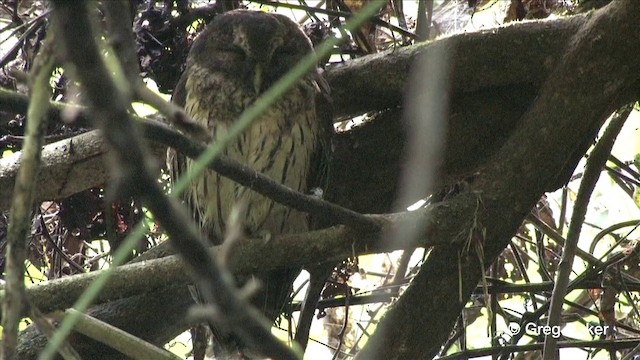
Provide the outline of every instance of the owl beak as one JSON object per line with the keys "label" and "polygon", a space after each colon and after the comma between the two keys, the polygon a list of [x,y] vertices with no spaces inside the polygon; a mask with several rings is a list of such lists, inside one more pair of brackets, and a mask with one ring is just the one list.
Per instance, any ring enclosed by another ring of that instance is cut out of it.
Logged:
{"label": "owl beak", "polygon": [[256,94],[260,94],[261,90],[262,90],[263,76],[263,70],[261,64],[256,64],[255,67],[253,83],[255,92]]}

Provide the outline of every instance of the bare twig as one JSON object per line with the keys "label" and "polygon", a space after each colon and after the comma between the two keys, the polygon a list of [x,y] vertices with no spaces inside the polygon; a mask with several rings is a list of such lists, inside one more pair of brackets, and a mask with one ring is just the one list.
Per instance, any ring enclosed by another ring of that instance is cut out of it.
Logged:
{"label": "bare twig", "polygon": [[53,249],[54,254],[58,254],[67,264],[77,272],[81,273],[85,272],[85,269],[68,256],[68,255],[53,239],[46,225],[44,218],[40,212],[38,218],[39,218],[42,235],[49,244]]}
{"label": "bare twig", "polygon": [[[20,49],[24,44],[25,40],[39,29],[44,23],[45,19],[49,12],[44,13],[26,23],[25,23],[20,26],[29,26],[18,38],[14,45],[10,48],[0,60],[0,68],[2,68],[15,58],[18,53]],[[19,26],[13,33],[8,35],[5,39],[12,37],[20,28]]]}
{"label": "bare twig", "polygon": [[33,179],[37,178],[40,165],[41,148],[47,127],[47,119],[46,112],[50,94],[49,79],[54,63],[54,59],[51,46],[51,36],[44,43],[33,70],[32,95],[28,113],[27,131],[23,149],[23,161],[18,173],[14,190],[14,196],[11,210],[6,255],[6,284],[7,296],[3,304],[3,317],[2,326],[3,330],[2,359],[14,359],[17,344],[18,326],[26,302],[23,297],[25,288],[24,283],[24,265],[26,257],[26,249],[30,232],[31,214],[34,203],[34,195],[36,184]]}
{"label": "bare twig", "polygon": [[[310,195],[305,195],[284,186],[247,166],[225,156],[220,156],[208,166],[220,174],[237,182],[284,205],[315,215],[321,215],[327,218],[333,223],[348,225],[358,229],[374,231],[378,230],[381,225],[376,219],[339,206]],[[202,155],[207,148],[203,145],[193,141],[168,127],[156,122],[146,122],[144,126],[145,132],[149,137],[157,140],[191,158],[196,158]]]}
{"label": "bare twig", "polygon": [[[269,0],[252,0],[252,2],[278,7],[282,7],[301,10],[305,10],[310,12],[345,18],[353,17],[352,13],[345,11],[339,11],[327,9],[324,9],[286,2],[273,1]],[[376,25],[387,28],[400,33],[404,36],[414,39],[416,35],[409,31],[401,27],[395,25],[376,17],[369,20]]]}
{"label": "bare twig", "polygon": [[[25,140],[25,136],[13,135],[5,135],[0,138],[0,148],[8,145],[19,145],[23,144]],[[52,135],[48,135],[44,137],[43,142],[46,144],[70,138],[82,132],[75,132],[68,134]]]}
{"label": "bare twig", "polygon": [[[165,196],[156,181],[147,159],[146,151],[139,142],[139,130],[129,117],[128,110],[131,99],[117,87],[103,61],[99,49],[92,36],[93,32],[86,3],[79,5],[60,0],[54,2],[54,19],[61,41],[61,54],[73,67],[75,77],[85,86],[86,97],[96,121],[112,150],[111,162],[115,173],[117,195],[140,197],[163,225],[170,237],[173,245],[187,262],[188,268],[197,281],[201,293],[206,300],[219,306],[223,311],[222,324],[238,333],[264,355],[280,359],[293,359],[297,358],[287,346],[273,337],[263,323],[257,310],[250,308],[245,300],[240,298],[232,284],[232,280],[209,254],[201,235],[183,208]],[[53,338],[42,355],[45,359],[51,357],[56,345]],[[66,335],[59,331],[58,338],[62,338]],[[259,344],[256,339],[263,340]]]}
{"label": "bare twig", "polygon": [[103,3],[106,15],[106,22],[109,34],[109,41],[121,63],[122,68],[134,97],[141,99],[157,109],[166,116],[168,120],[179,128],[200,141],[209,142],[211,138],[206,129],[188,117],[183,110],[168,102],[146,87],[140,76],[138,60],[131,23],[130,4],[126,1],[119,0],[117,1],[107,1]]}
{"label": "bare twig", "polygon": [[351,291],[349,287],[345,287],[345,293],[343,294],[345,297],[344,312],[344,321],[340,331],[338,335],[339,341],[332,358],[332,360],[336,360],[341,353],[341,349],[344,343],[344,338],[347,332],[349,321],[349,306],[350,306],[349,302],[351,295],[350,291]]}
{"label": "bare twig", "polygon": [[[30,308],[30,317],[34,322],[39,330],[44,333],[47,338],[51,338],[51,337],[55,331],[55,328],[51,321],[45,317],[31,302],[29,302]],[[65,341],[59,349],[59,352],[65,360],[80,360],[81,356],[77,352],[69,343],[68,341]]]}
{"label": "bare twig", "polygon": [[[76,331],[108,345],[133,359],[165,359],[177,360],[181,358],[166,350],[157,347],[147,342],[133,336],[111,325],[82,313],[77,315],[81,318],[76,327]],[[73,313],[78,311],[72,309],[68,309],[64,312],[55,312],[50,315],[57,321],[62,321],[66,313]]]}
{"label": "bare twig", "polygon": [[[559,324],[562,311],[562,306],[569,284],[569,280],[580,234],[592,193],[609,156],[616,138],[632,110],[634,105],[627,105],[618,111],[613,117],[605,132],[596,145],[590,155],[580,185],[573,212],[561,261],[559,265],[558,274],[552,295],[547,325],[551,328]],[[543,354],[545,360],[557,359],[556,347],[557,339],[552,336],[546,336]]]}

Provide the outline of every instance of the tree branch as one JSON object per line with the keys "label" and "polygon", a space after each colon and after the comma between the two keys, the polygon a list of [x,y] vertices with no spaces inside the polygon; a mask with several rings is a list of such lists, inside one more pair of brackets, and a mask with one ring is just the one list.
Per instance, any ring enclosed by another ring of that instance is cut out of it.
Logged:
{"label": "tree branch", "polygon": [[[503,247],[505,238],[509,238],[540,193],[546,179],[538,176],[542,172],[557,172],[563,165],[570,169],[584,153],[584,143],[577,146],[574,141],[559,147],[556,137],[548,144],[546,137],[536,134],[535,141],[549,147],[541,150],[554,160],[547,166],[543,161],[519,154],[517,160],[503,164],[503,160],[527,148],[529,133],[537,134],[538,128],[552,129],[558,120],[562,120],[561,134],[571,133],[573,138],[593,136],[605,116],[596,112],[605,112],[600,99],[591,106],[590,97],[575,115],[563,105],[537,107],[537,111],[546,110],[548,114],[534,122],[536,111],[528,111],[529,124],[517,139],[506,139],[519,122],[520,115],[529,108],[529,100],[537,95],[537,88],[552,70],[561,76],[575,73],[575,69],[565,68],[557,70],[564,46],[585,20],[584,15],[575,18],[553,21],[524,23],[493,30],[489,33],[457,35],[444,40],[459,39],[454,78],[455,96],[450,123],[455,124],[446,141],[454,152],[470,148],[483,150],[484,159],[478,162],[473,151],[457,157],[461,165],[449,159],[458,174],[472,175],[479,163],[485,166],[474,182],[474,187],[488,190],[482,196],[485,205],[482,214],[484,224],[489,230],[486,244],[487,264]],[[339,136],[333,181],[344,190],[342,199],[359,212],[384,212],[394,195],[395,177],[399,167],[398,154],[402,152],[404,133],[393,109],[366,125]],[[409,50],[398,49],[395,53],[371,56],[328,71],[338,114],[356,113],[398,106],[407,76],[406,72],[413,57]],[[418,348],[425,350],[419,356],[434,352],[441,338],[447,334],[461,307],[455,300],[459,295],[452,274],[459,273],[454,263],[458,256],[456,247],[443,247],[436,250],[415,281],[414,297],[420,293],[420,302],[414,310],[410,307],[412,297],[405,294],[408,314],[423,316],[424,308],[439,308],[438,314],[425,319],[413,318],[404,324],[416,323],[416,334],[423,334],[424,322],[431,325]],[[143,317],[156,327],[144,334],[159,341],[168,333],[177,331],[172,319],[158,322],[156,309],[168,309],[172,315],[185,305],[166,292],[144,300],[157,299],[159,305]],[[481,272],[474,256],[470,256],[462,271],[466,291],[477,283]],[[605,95],[602,101],[609,101],[611,110],[623,104],[633,95],[633,90],[617,87],[620,97]],[[388,76],[357,76],[356,71],[371,71],[377,64],[393,72]],[[475,104],[494,101],[493,110],[479,117],[474,114],[481,106]],[[111,313],[108,304],[97,309],[106,316],[118,320],[118,316]],[[505,187],[503,195],[497,196],[494,188],[488,186],[492,181]],[[140,305],[140,299],[129,299],[119,310]],[[455,213],[457,201],[450,203],[452,212],[464,219],[465,212]],[[524,89],[522,97],[508,98],[509,93]],[[571,99],[577,87],[569,94],[565,91],[560,99]],[[450,228],[460,231],[458,218]],[[510,144],[496,154],[506,140]],[[603,89],[600,83],[588,89]],[[477,91],[464,93],[465,86]],[[408,338],[404,344],[410,344],[417,339]],[[423,290],[434,297],[425,299]],[[473,110],[465,111],[469,104],[474,104]],[[440,239],[445,240],[453,235],[444,234]],[[465,167],[465,160],[472,162],[472,166]],[[495,163],[485,161],[491,155]],[[411,333],[411,328],[397,333]],[[528,194],[517,194],[526,188]],[[565,111],[573,115],[565,119]],[[486,135],[478,135],[478,131],[486,131]],[[514,184],[514,177],[523,177]],[[470,204],[476,197],[465,200]],[[577,153],[569,159],[566,154]],[[0,185],[0,193],[7,187]],[[466,216],[475,216],[471,210]],[[524,171],[521,164],[529,165]],[[124,321],[123,327],[132,326]],[[629,82],[638,80],[630,77]],[[389,96],[381,99],[375,96]],[[356,183],[363,186],[349,186]],[[420,45],[426,50],[428,45]]]}
{"label": "tree branch", "polygon": [[[337,261],[353,255],[362,255],[393,251],[410,246],[428,247],[441,244],[438,240],[455,238],[461,232],[457,229],[451,229],[441,226],[462,211],[458,208],[453,208],[446,204],[434,204],[426,208],[411,212],[376,216],[379,222],[385,225],[377,231],[363,232],[351,229],[345,226],[337,226],[302,234],[279,235],[267,242],[256,239],[243,240],[234,244],[233,254],[227,267],[235,274],[249,274],[258,270],[265,271],[277,269],[287,266],[301,267],[316,264],[320,258],[324,261]],[[134,263],[116,268],[111,279],[95,301],[99,303],[161,289],[171,285],[184,285],[192,283],[192,279],[184,271],[184,262],[174,255],[175,251],[167,247],[168,243],[164,243],[134,259]],[[100,275],[100,270],[88,273],[70,276],[31,286],[28,290],[28,294],[36,306],[43,312],[65,309],[72,306],[86,288]],[[401,239],[397,242],[390,243],[383,240],[385,234],[417,222],[428,224],[419,244],[410,243],[408,239]],[[229,251],[222,246],[216,246],[210,252],[216,256]],[[6,292],[0,289],[0,301],[6,297]],[[462,238],[458,237],[456,241],[461,242]],[[464,219],[457,219],[460,224]]]}
{"label": "tree branch", "polygon": [[[503,146],[469,184],[469,190],[476,193],[482,204],[480,211],[468,215],[477,220],[480,227],[471,239],[480,243],[484,252],[483,264],[491,264],[506,246],[526,215],[538,200],[558,171],[563,168],[573,169],[579,160],[574,154],[583,154],[604,121],[637,82],[640,75],[640,65],[632,55],[640,51],[640,35],[636,27],[640,3],[632,0],[616,1],[591,15],[574,35],[560,63],[555,64],[532,107],[527,111],[520,124]],[[463,307],[484,272],[477,254],[462,254],[458,246],[436,247],[410,286],[386,316],[357,358],[368,359],[429,358],[435,356],[448,335]],[[455,204],[471,200],[457,197],[450,201]],[[536,148],[535,156],[530,152]]]}
{"label": "tree branch", "polygon": [[[119,196],[134,196],[142,199],[169,234],[172,244],[186,261],[187,268],[198,284],[200,293],[208,302],[220,307],[220,323],[254,346],[255,350],[273,358],[292,359],[297,358],[291,349],[273,337],[264,325],[257,310],[249,307],[246,299],[241,298],[224,270],[208,252],[203,239],[184,209],[164,195],[156,181],[148,161],[146,152],[137,135],[139,130],[129,117],[128,110],[131,100],[125,86],[117,86],[102,60],[99,49],[93,37],[87,4],[72,4],[59,0],[54,2],[53,18],[61,41],[60,54],[72,66],[73,74],[84,86],[85,94],[96,123],[100,127],[111,150],[111,167],[115,176],[114,188]],[[50,344],[55,344],[56,335],[61,339],[65,334],[59,329],[52,339]],[[56,345],[46,347],[42,357],[47,358],[47,350]]]}
{"label": "tree branch", "polygon": [[413,61],[420,53],[427,52],[434,46],[443,46],[457,49],[452,66],[455,70],[452,86],[453,93],[476,91],[482,89],[507,86],[518,84],[541,85],[547,74],[557,66],[563,49],[567,42],[585,20],[585,15],[550,21],[516,23],[499,28],[455,35],[436,41],[399,48],[360,58],[330,68],[326,71],[325,76],[332,90],[332,95],[336,116],[358,115],[367,112],[397,107],[401,104]]}
{"label": "tree branch", "polygon": [[24,157],[23,164],[18,171],[15,184],[12,188],[15,194],[11,208],[7,237],[6,260],[6,282],[7,296],[2,303],[2,311],[3,315],[2,324],[2,358],[11,359],[15,357],[15,352],[18,340],[18,329],[22,313],[28,305],[25,297],[24,266],[27,254],[27,248],[31,225],[32,208],[36,205],[34,194],[37,185],[31,180],[38,176],[41,160],[41,149],[47,129],[47,122],[46,109],[51,90],[48,83],[54,64],[53,44],[50,35],[44,42],[42,52],[38,55],[36,63],[32,71],[32,99],[29,106],[27,127],[23,153]]}
{"label": "tree branch", "polygon": [[[455,57],[454,93],[443,173],[445,179],[456,179],[467,176],[502,144],[536,94],[536,87],[555,65],[569,36],[574,33],[585,17],[579,17],[554,21],[523,23],[486,32],[458,35],[428,44],[422,44],[362,58],[324,72],[332,87],[336,114],[358,113],[399,106],[407,76],[406,72],[415,56],[441,41],[457,42],[460,55]],[[388,211],[395,192],[405,136],[404,125],[400,122],[397,109],[380,115],[371,123],[338,135],[332,167],[332,187],[337,189],[340,204],[359,212],[378,213]],[[43,175],[39,180],[37,200],[60,198],[105,182],[108,176],[101,162],[88,167],[89,157],[102,158],[104,150],[97,146],[96,136],[74,139],[73,144],[93,149],[83,158],[69,155],[67,150],[62,151],[65,156],[43,161]],[[0,208],[7,208],[11,194],[10,188],[13,183],[16,157],[0,159]],[[0,101],[2,110],[25,113],[27,97],[0,89]],[[62,171],[54,176],[46,176],[48,168]],[[80,111],[77,117],[84,123],[89,123],[86,115]],[[59,110],[50,110],[50,115],[59,118]],[[70,142],[58,145],[69,148]],[[65,176],[71,170],[74,176]],[[500,62],[488,60],[500,58]],[[383,74],[390,70],[389,76]]]}
{"label": "tree branch", "polygon": [[[559,324],[562,311],[563,302],[567,292],[573,267],[573,262],[577,252],[578,242],[591,196],[602,171],[608,159],[616,139],[626,121],[633,109],[633,103],[619,110],[615,113],[606,130],[595,146],[588,159],[580,185],[577,197],[574,206],[566,241],[563,247],[562,258],[560,262],[550,304],[549,316],[547,324],[550,328]],[[546,335],[544,350],[544,359],[556,359],[557,339]]]}
{"label": "tree branch", "polygon": [[[225,156],[221,156],[208,166],[222,175],[231,179],[279,202],[299,210],[315,214],[320,214],[337,224],[344,224],[363,229],[376,229],[380,226],[376,221],[355,212],[311,196],[301,194],[286,187],[247,166]],[[51,178],[61,181],[64,186],[58,190],[56,198],[63,197],[85,189],[83,184],[79,190],[76,186],[79,180],[85,180],[96,186],[106,180],[98,175],[108,176],[105,169],[96,173],[94,168],[101,165],[98,161],[92,162],[86,160],[103,157],[107,149],[97,131],[87,133],[46,146],[43,151],[43,157],[52,161],[46,164],[41,177],[48,180],[49,188],[55,183]],[[137,119],[146,137],[164,145],[171,147],[192,158],[197,158],[205,151],[206,146],[195,142],[161,123],[151,120]],[[19,152],[5,159],[0,159],[0,184],[12,182],[13,174],[19,168],[21,152]],[[154,146],[156,157],[164,156],[163,146]],[[78,172],[92,176],[80,178],[75,171],[69,171],[70,168],[79,168]],[[87,147],[80,147],[78,143],[92,145]],[[0,205],[2,196],[0,191]],[[90,169],[84,170],[87,165]],[[73,159],[70,164],[69,158]]]}

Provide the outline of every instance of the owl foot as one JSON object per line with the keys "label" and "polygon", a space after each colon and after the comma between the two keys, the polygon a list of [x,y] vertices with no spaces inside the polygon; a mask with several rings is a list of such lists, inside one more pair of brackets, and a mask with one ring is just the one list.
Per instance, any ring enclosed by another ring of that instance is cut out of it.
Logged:
{"label": "owl foot", "polygon": [[261,240],[266,244],[272,239],[272,234],[270,231],[266,230],[261,230],[259,231],[254,233],[253,238]]}

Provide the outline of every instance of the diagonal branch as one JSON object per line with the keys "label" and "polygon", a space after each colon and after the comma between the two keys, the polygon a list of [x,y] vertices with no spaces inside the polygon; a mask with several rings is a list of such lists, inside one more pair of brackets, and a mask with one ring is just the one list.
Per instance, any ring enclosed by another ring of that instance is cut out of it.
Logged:
{"label": "diagonal branch", "polygon": [[[62,186],[55,191],[54,198],[62,198],[83,190],[88,186],[97,186],[103,183],[107,177],[106,170],[101,167],[101,159],[105,153],[106,147],[98,132],[93,131],[46,146],[43,150],[43,158],[46,163],[41,178],[48,179],[54,178],[61,180]],[[312,196],[301,194],[286,187],[247,166],[225,156],[221,156],[208,166],[220,174],[233,180],[283,204],[299,210],[324,216],[333,223],[349,225],[362,229],[379,229],[379,223],[360,214]],[[146,137],[158,144],[170,147],[191,158],[197,158],[206,150],[205,146],[172,129],[164,124],[153,120],[136,119]],[[0,184],[10,184],[13,179],[12,172],[17,171],[21,154],[19,152],[0,160]],[[154,146],[153,151],[158,159],[164,156],[164,146]],[[54,187],[50,182],[48,187],[37,187],[42,191],[50,191]],[[87,118],[86,109],[81,109],[77,116]],[[27,101],[26,96],[15,96],[16,100]],[[39,192],[35,197],[41,199],[47,197]],[[0,208],[2,208],[2,191],[0,187]],[[68,106],[60,106],[62,112]],[[83,178],[82,174],[91,174]]]}
{"label": "diagonal branch", "polygon": [[[637,30],[637,15],[640,11],[640,1],[622,0],[596,11],[582,24],[565,53],[550,73],[535,102],[524,116],[520,124],[503,146],[469,184],[469,189],[482,199],[483,207],[480,212],[467,214],[477,218],[485,231],[473,237],[484,246],[485,264],[491,264],[506,246],[526,215],[536,203],[557,172],[563,168],[573,170],[607,117],[623,101],[640,76],[640,65],[632,54],[640,53],[640,34]],[[405,293],[388,312],[376,331],[358,357],[364,359],[429,358],[435,356],[448,335],[465,304],[484,272],[475,254],[461,254],[457,245],[435,248]],[[455,204],[470,201],[456,196],[450,201]],[[537,149],[534,157],[530,149]]]}
{"label": "diagonal branch", "polygon": [[[115,179],[115,189],[119,195],[139,197],[146,203],[170,236],[173,245],[187,262],[187,268],[196,279],[203,297],[223,310],[220,319],[249,343],[256,345],[256,350],[273,358],[292,359],[297,358],[287,346],[271,336],[255,309],[246,309],[246,300],[240,298],[229,277],[224,275],[224,271],[208,252],[203,239],[184,209],[164,195],[149,164],[145,149],[137,136],[139,130],[129,117],[128,110],[131,99],[127,97],[127,93],[117,86],[106,67],[94,38],[86,2],[80,5],[55,0],[53,17],[61,42],[60,55],[67,61],[75,76],[84,86],[85,94],[96,123],[101,129],[112,151],[111,163]],[[43,358],[51,357],[57,341],[67,335],[62,330],[73,322],[65,320],[43,353]],[[230,319],[240,322],[231,327]],[[261,344],[255,339],[263,339]]]}
{"label": "diagonal branch", "polygon": [[[437,242],[441,239],[451,239],[460,234],[459,229],[450,229],[443,225],[462,210],[445,204],[435,204],[413,212],[374,216],[383,226],[377,231],[362,232],[342,225],[301,234],[278,235],[268,242],[253,239],[243,240],[235,244],[228,267],[235,274],[248,274],[259,270],[271,270],[291,266],[301,267],[317,264],[319,258],[328,261],[337,261],[349,256],[388,252],[412,246],[427,247],[444,244]],[[174,255],[175,251],[167,247],[168,243],[163,243],[133,260],[132,264],[121,266],[114,270],[113,277],[96,299],[98,304],[124,297],[157,290],[172,285],[183,285],[193,282],[188,274],[184,272],[184,262]],[[63,309],[71,307],[87,287],[100,275],[100,270],[88,273],[70,276],[32,286],[27,290],[35,305],[44,312]],[[392,243],[382,240],[385,234],[416,223],[427,223],[419,244],[411,243],[406,238]],[[212,247],[211,253],[216,256],[225,251],[230,251],[222,246]],[[0,290],[0,300],[5,299],[6,293]],[[295,259],[286,254],[296,254]],[[455,241],[462,242],[461,236]]]}
{"label": "diagonal branch", "polygon": [[32,71],[32,98],[29,106],[26,138],[23,151],[24,155],[23,163],[18,172],[14,189],[15,194],[11,208],[10,219],[7,237],[6,262],[6,282],[7,296],[2,303],[3,320],[2,325],[2,358],[10,359],[14,358],[17,344],[18,328],[22,313],[27,303],[25,298],[24,267],[30,230],[32,209],[35,205],[35,196],[36,184],[31,180],[38,176],[41,160],[41,149],[47,128],[47,121],[46,110],[51,91],[48,83],[54,64],[53,44],[50,35],[44,43],[43,50],[37,57],[37,61]]}
{"label": "diagonal branch", "polygon": [[[578,242],[591,196],[602,171],[611,153],[615,140],[633,109],[633,104],[626,106],[615,113],[609,125],[603,135],[595,146],[588,159],[575,203],[566,241],[563,248],[562,258],[559,266],[555,284],[552,295],[547,326],[551,327],[559,325],[562,312],[562,305],[568,289],[571,273],[573,269],[573,261],[577,252]],[[557,338],[546,336],[543,355],[545,359],[552,359],[556,358]]]}
{"label": "diagonal branch", "polygon": [[[446,142],[455,173],[473,173],[474,167],[483,159],[474,159],[501,144],[496,139],[506,136],[529,103],[526,99],[514,109],[514,98],[502,95],[497,88],[512,85],[503,92],[520,93],[522,87],[531,87],[531,97],[535,96],[535,88],[556,65],[566,42],[584,20],[584,15],[572,18],[541,22],[530,22],[482,32],[457,35],[428,44],[422,44],[361,58],[327,70],[325,74],[330,84],[336,113],[341,115],[371,111],[399,106],[407,79],[407,71],[414,58],[440,41],[456,41],[460,55],[454,61],[453,113],[449,120],[450,128]],[[375,124],[337,135],[337,147],[334,161],[336,165],[334,185],[344,189],[340,193],[341,203],[361,212],[386,212],[393,196],[400,152],[405,139],[401,124],[396,118],[385,123]],[[84,136],[73,141],[59,144],[60,156],[56,157],[53,148],[45,149],[49,156],[43,160],[43,174],[39,180],[37,200],[61,198],[105,182],[109,178],[100,160],[105,150],[97,146],[97,136]],[[0,159],[0,208],[6,209],[12,195],[11,188],[15,180],[16,157]],[[0,88],[0,109],[24,114],[27,102],[26,97]],[[476,105],[494,103],[490,114],[477,116],[484,111]],[[61,106],[56,103],[48,114],[59,120]],[[89,150],[85,158],[72,154],[73,146],[79,146],[78,150]],[[85,113],[79,112],[79,121],[85,125],[90,122]],[[377,130],[386,132],[387,136],[373,136]],[[357,170],[350,173],[342,163]],[[500,62],[487,60],[500,57]],[[158,155],[164,151],[158,148]],[[380,153],[381,148],[388,150]]]}

